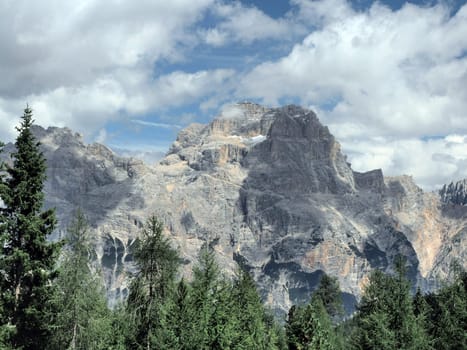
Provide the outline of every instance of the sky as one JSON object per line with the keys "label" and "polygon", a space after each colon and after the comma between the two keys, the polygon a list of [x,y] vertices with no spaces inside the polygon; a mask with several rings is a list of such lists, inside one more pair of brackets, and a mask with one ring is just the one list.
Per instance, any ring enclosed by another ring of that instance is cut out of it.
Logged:
{"label": "sky", "polygon": [[193,122],[208,123],[228,105],[241,101],[250,101],[273,107],[294,103],[314,110],[323,124],[327,125],[340,143],[354,170],[361,171],[382,168],[384,175],[410,174],[424,190],[435,190],[445,183],[467,177],[467,6],[464,1],[452,0],[438,1],[304,0],[253,0],[235,1],[213,0],[40,0],[0,0],[0,141],[14,140],[16,126],[26,104],[32,106],[36,122],[43,126],[66,126],[84,135],[87,142],[101,142],[122,153],[143,156],[147,159],[167,150],[181,129]]}

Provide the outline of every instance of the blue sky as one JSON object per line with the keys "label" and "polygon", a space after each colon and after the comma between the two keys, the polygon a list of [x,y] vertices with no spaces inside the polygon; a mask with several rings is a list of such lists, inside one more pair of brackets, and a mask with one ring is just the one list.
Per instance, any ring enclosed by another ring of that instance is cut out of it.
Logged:
{"label": "blue sky", "polygon": [[26,103],[32,105],[37,122],[44,126],[67,126],[84,134],[88,142],[99,141],[115,149],[147,157],[167,150],[181,128],[193,122],[207,123],[231,103],[248,100],[271,106],[294,103],[313,109],[339,140],[355,169],[361,171],[380,167],[386,175],[410,174],[426,189],[434,189],[446,182],[467,177],[467,7],[464,1],[406,1],[284,0],[272,1],[174,0],[167,2],[148,0],[92,0],[67,2],[55,0],[36,2],[20,0],[0,2],[0,139],[10,141],[14,136],[14,127]]}

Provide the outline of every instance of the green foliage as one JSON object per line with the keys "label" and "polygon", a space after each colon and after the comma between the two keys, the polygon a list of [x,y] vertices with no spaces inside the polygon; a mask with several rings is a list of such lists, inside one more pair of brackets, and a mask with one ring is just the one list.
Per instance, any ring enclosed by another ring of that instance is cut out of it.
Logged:
{"label": "green foliage", "polygon": [[397,262],[395,276],[385,274],[378,270],[373,271],[358,307],[357,321],[358,325],[354,335],[354,341],[357,348],[368,349],[431,349],[431,345],[426,333],[425,326],[423,318],[415,316],[409,283],[405,276],[404,260]]}
{"label": "green foliage", "polygon": [[278,349],[278,336],[274,321],[267,314],[256,289],[256,285],[251,275],[246,270],[240,270],[233,284],[232,292],[230,293],[232,300],[232,313],[235,317],[234,324],[234,328],[235,336],[233,344],[234,348],[243,349]]}
{"label": "green foliage", "polygon": [[[67,243],[58,274],[55,267],[61,243],[47,243],[47,237],[54,229],[56,222],[53,210],[43,210],[44,195],[42,190],[45,179],[45,160],[31,132],[33,112],[26,107],[19,130],[12,166],[0,165],[0,197],[3,201],[0,211],[0,349],[107,349],[112,350],[135,349],[177,349],[181,350],[242,349],[336,350],[344,348],[394,350],[467,349],[467,273],[458,267],[454,269],[455,278],[436,293],[423,296],[420,290],[412,298],[403,259],[397,260],[394,276],[375,271],[371,275],[354,317],[342,322],[342,299],[337,279],[324,274],[308,305],[291,307],[285,327],[280,327],[265,309],[251,275],[242,269],[232,281],[222,275],[212,250],[207,244],[202,247],[191,283],[175,280],[180,261],[178,253],[163,234],[163,224],[153,216],[149,218],[133,251],[137,272],[131,282],[127,302],[112,311],[108,310],[101,278],[90,270],[91,249],[88,228],[84,215],[78,211],[68,230]],[[0,153],[4,147],[0,141]]]}
{"label": "green foliage", "polygon": [[311,316],[310,329],[307,331],[312,334],[311,342],[308,348],[310,350],[333,350],[337,348],[336,339],[336,335],[334,330],[329,316],[322,301],[320,297],[312,298],[311,309]]}
{"label": "green foliage", "polygon": [[127,303],[127,310],[133,328],[127,341],[128,346],[133,349],[142,349],[150,348],[155,341],[161,337],[156,336],[158,330],[162,329],[165,322],[166,304],[172,294],[179,262],[178,252],[172,248],[169,241],[163,234],[163,224],[153,215],[148,220],[142,231],[141,237],[133,253],[138,272],[131,282],[129,295]]}
{"label": "green foliage", "polygon": [[54,302],[56,311],[53,320],[53,336],[48,347],[50,349],[108,349],[111,342],[112,330],[112,321],[110,312],[107,307],[105,295],[101,277],[97,273],[92,273],[89,267],[91,254],[91,246],[87,222],[82,212],[78,210],[69,228],[66,240],[68,248],[64,253],[60,274],[57,280],[57,291]]}
{"label": "green foliage", "polygon": [[228,304],[229,303],[228,292],[228,286],[222,278],[213,251],[208,245],[204,245],[200,252],[198,265],[194,267],[193,274],[191,302],[191,308],[197,312],[193,315],[193,322],[191,326],[191,342],[196,345],[198,349],[222,349],[231,345],[233,324],[228,322],[231,309]]}
{"label": "green foliage", "polygon": [[339,349],[340,343],[339,338],[333,326],[330,318],[321,299],[321,297],[314,295],[308,305],[300,307],[294,306],[290,309],[286,326],[286,331],[288,342],[288,346],[290,350],[314,349]]}
{"label": "green foliage", "polygon": [[331,318],[336,321],[343,317],[343,306],[341,292],[340,288],[339,283],[336,277],[330,276],[324,273],[320,281],[319,285],[317,289],[314,293],[314,297],[319,298],[322,302],[323,306],[325,307],[326,311]]}
{"label": "green foliage", "polygon": [[191,310],[191,303],[190,298],[191,290],[189,285],[188,285],[184,279],[180,280],[175,289],[172,298],[166,301],[166,311],[164,319],[164,323],[156,338],[159,349],[188,349],[192,346],[191,341],[191,327],[190,327],[195,310]]}
{"label": "green foliage", "polygon": [[13,166],[6,166],[7,177],[0,178],[0,196],[4,203],[4,207],[0,208],[0,235],[1,239],[0,270],[0,303],[2,311],[1,324],[2,334],[9,338],[7,342],[14,348],[33,349],[45,349],[51,334],[47,317],[50,298],[53,294],[53,281],[56,276],[55,265],[61,244],[47,242],[47,236],[53,232],[56,222],[54,210],[43,210],[44,195],[43,184],[46,178],[46,165],[45,160],[31,131],[32,123],[32,111],[29,107],[24,110],[21,125],[17,129],[19,133],[15,143],[16,151],[13,155]]}
{"label": "green foliage", "polygon": [[443,350],[446,349],[467,349],[467,278],[467,274],[464,270],[454,269],[455,278],[450,285],[446,285],[437,292],[424,297],[428,305],[427,317],[429,326],[429,332],[434,340],[434,348]]}

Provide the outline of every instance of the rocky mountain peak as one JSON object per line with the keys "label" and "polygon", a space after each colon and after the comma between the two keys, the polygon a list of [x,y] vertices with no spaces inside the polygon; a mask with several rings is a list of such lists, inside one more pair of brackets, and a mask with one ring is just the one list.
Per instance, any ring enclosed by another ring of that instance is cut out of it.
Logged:
{"label": "rocky mountain peak", "polygon": [[448,185],[444,185],[439,192],[439,194],[443,202],[447,204],[452,204],[464,206],[467,205],[467,178],[456,182],[452,182]]}
{"label": "rocky mountain peak", "polygon": [[279,312],[308,299],[323,272],[337,276],[346,297],[346,305],[353,305],[370,271],[375,268],[391,272],[395,256],[406,256],[410,280],[428,290],[436,285],[436,275],[446,275],[450,262],[456,257],[466,261],[467,215],[456,212],[463,206],[449,206],[452,210],[447,212],[441,201],[465,205],[466,182],[448,185],[439,193],[424,193],[408,176],[384,178],[380,169],[362,173],[352,171],[335,138],[312,111],[294,105],[277,108],[268,108],[250,103],[241,103],[224,109],[209,125],[193,124],[181,131],[165,158],[156,166],[147,166],[140,161],[119,157],[106,147],[99,144],[86,145],[80,136],[65,128],[35,128],[48,162],[48,178],[45,186],[47,207],[56,207],[60,225],[57,235],[63,234],[74,209],[80,206],[88,218],[95,237],[96,262],[102,267],[110,298],[114,300],[126,294],[127,271],[132,271],[131,248],[146,218],[154,214],[164,222],[167,234],[183,258],[182,272],[189,272],[201,246],[207,242],[215,249],[221,268],[228,274],[234,272],[238,263],[254,275],[264,301]]}
{"label": "rocky mountain peak", "polygon": [[[355,191],[354,174],[341,151],[339,144],[330,133],[327,127],[323,126],[312,111],[293,105],[277,108],[267,108],[251,103],[241,103],[227,107],[207,126],[196,124],[190,126],[181,132],[169,151],[169,155],[175,154],[195,170],[213,169],[223,164],[239,163],[253,174],[258,167],[269,167],[270,174],[287,172],[295,176],[289,176],[291,183],[307,183],[306,188],[313,192],[320,191]],[[176,158],[170,157],[172,163]],[[287,188],[285,183],[282,188]]]}
{"label": "rocky mountain peak", "polygon": [[75,133],[70,129],[66,127],[61,128],[59,127],[49,127],[46,129],[38,125],[32,125],[32,131],[36,138],[40,141],[43,146],[51,150],[55,150],[60,147],[84,147],[83,137],[80,133]]}
{"label": "rocky mountain peak", "polygon": [[251,137],[267,134],[272,118],[268,118],[267,116],[270,109],[256,104],[246,102],[227,106],[222,111],[209,125],[209,134],[213,136],[228,136]]}
{"label": "rocky mountain peak", "polygon": [[[321,192],[342,193],[355,190],[354,174],[341,151],[339,144],[330,133],[327,127],[323,126],[312,111],[292,105],[270,110],[264,116],[269,123],[269,128],[265,140],[251,149],[245,160],[245,165],[250,171],[250,178],[259,177],[255,181],[270,183],[276,183],[277,190],[287,192],[295,189],[306,193]],[[299,189],[295,184],[301,183]]]}

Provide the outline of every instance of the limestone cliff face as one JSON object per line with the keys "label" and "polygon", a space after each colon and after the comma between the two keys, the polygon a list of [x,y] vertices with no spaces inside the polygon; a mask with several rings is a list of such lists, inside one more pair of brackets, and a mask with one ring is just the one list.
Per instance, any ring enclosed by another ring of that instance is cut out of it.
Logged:
{"label": "limestone cliff face", "polygon": [[[182,273],[188,274],[201,246],[206,241],[216,250],[219,262],[227,274],[232,274],[238,264],[248,269],[254,274],[264,300],[279,312],[287,310],[293,303],[305,301],[316,286],[323,271],[338,277],[349,307],[359,297],[369,272],[375,268],[390,271],[395,257],[400,254],[407,257],[410,279],[424,288],[434,288],[438,277],[447,273],[450,262],[457,257],[465,264],[467,210],[458,201],[446,200],[447,195],[422,192],[408,176],[384,178],[380,169],[358,174],[353,171],[341,151],[338,143],[313,112],[296,106],[268,108],[245,102],[226,110],[208,125],[193,124],[181,132],[166,156],[158,165],[150,167],[136,160],[121,158],[104,146],[97,144],[85,145],[79,136],[67,129],[37,128],[36,133],[41,140],[48,162],[47,205],[56,207],[60,222],[56,235],[62,235],[72,212],[77,207],[81,207],[89,217],[95,237],[97,261],[102,267],[111,299],[118,298],[126,294],[126,273],[133,271],[131,247],[147,217],[153,213],[163,220],[173,244],[179,248],[184,262]],[[454,187],[449,198],[459,198]]]}

